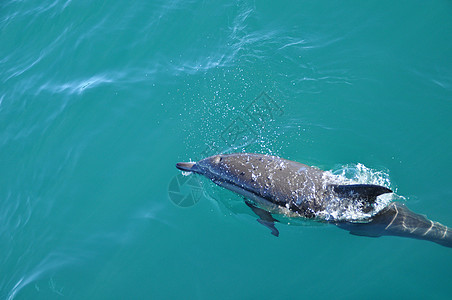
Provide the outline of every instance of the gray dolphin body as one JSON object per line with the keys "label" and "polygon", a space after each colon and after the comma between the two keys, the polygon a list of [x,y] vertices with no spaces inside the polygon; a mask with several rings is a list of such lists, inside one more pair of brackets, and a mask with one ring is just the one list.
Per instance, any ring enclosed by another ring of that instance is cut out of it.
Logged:
{"label": "gray dolphin body", "polygon": [[271,214],[276,214],[309,219],[331,223],[356,235],[376,237],[386,235],[401,236],[432,241],[447,247],[452,247],[452,230],[445,226],[427,219],[423,216],[412,212],[402,204],[393,202],[379,211],[375,210],[375,202],[378,196],[387,193],[393,193],[390,189],[379,185],[357,184],[343,184],[338,177],[322,170],[299,163],[268,155],[243,153],[210,156],[197,162],[187,162],[177,163],[176,167],[181,170],[197,173],[205,176],[218,185],[243,195],[246,203],[259,217],[258,221],[271,230],[273,235],[278,237],[279,233],[274,224],[277,220]]}

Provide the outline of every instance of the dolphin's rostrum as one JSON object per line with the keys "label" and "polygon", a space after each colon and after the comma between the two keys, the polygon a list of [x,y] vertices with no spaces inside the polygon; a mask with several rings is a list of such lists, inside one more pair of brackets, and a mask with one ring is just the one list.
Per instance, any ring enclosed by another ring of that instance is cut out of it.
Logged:
{"label": "dolphin's rostrum", "polygon": [[391,235],[408,237],[432,241],[448,247],[452,247],[452,231],[447,227],[436,222],[430,221],[423,216],[412,212],[402,204],[393,202],[377,212],[375,203],[378,196],[388,193],[392,193],[391,189],[382,186],[369,184],[345,184],[332,174],[297,162],[287,160],[274,156],[260,154],[239,153],[215,155],[196,162],[187,162],[177,163],[176,167],[181,170],[200,174],[205,176],[218,185],[243,195],[246,203],[259,217],[258,222],[271,229],[272,235],[280,235],[273,222],[279,221],[271,215],[276,214],[315,220],[334,224],[341,228],[348,230],[351,234],[376,237],[384,235]]}

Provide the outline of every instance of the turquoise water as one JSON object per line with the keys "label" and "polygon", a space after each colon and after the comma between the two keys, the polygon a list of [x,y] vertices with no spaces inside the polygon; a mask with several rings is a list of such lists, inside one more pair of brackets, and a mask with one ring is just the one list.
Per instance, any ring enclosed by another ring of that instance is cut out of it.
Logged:
{"label": "turquoise water", "polygon": [[452,250],[430,242],[394,237],[369,238],[353,236],[333,226],[305,223],[294,226],[279,224],[280,238],[276,238],[260,225],[240,198],[204,180],[181,176],[174,163],[197,159],[216,153],[248,151],[273,154],[339,173],[348,172],[367,182],[385,182],[411,210],[447,225],[452,225],[452,192],[450,178],[452,137],[450,133],[452,110],[452,5],[450,1],[366,1],[284,1],[273,4],[256,1],[235,1],[228,4],[218,1],[4,1],[0,6],[0,299],[260,299],[364,299],[451,299]]}

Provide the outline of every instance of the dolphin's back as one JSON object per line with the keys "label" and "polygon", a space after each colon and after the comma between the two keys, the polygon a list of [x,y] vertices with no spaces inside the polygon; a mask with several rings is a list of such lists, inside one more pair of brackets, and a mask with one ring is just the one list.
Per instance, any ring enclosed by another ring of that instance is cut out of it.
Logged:
{"label": "dolphin's back", "polygon": [[[222,179],[214,181],[218,184],[231,189],[232,186],[239,187],[254,195],[266,200],[259,204],[264,207],[268,203],[273,204],[265,208],[275,213],[270,207],[275,207],[283,208],[282,213],[290,216],[294,213],[299,216],[311,219],[318,219],[324,221],[366,217],[371,215],[374,208],[373,203],[380,194],[393,192],[389,189],[381,186],[365,184],[355,184],[341,185],[338,177],[314,167],[273,156],[246,153],[226,154],[213,158],[207,158],[205,162],[201,161],[200,164],[205,164],[216,170]],[[222,182],[228,181],[228,186]]]}
{"label": "dolphin's back", "polygon": [[227,173],[230,180],[265,199],[267,199],[273,203],[284,207],[287,206],[301,215],[308,218],[314,217],[314,212],[322,209],[322,204],[319,200],[325,198],[320,194],[325,189],[323,178],[323,172],[319,169],[300,163],[283,159],[278,157],[264,155],[243,153],[243,154],[222,155],[222,164],[227,168]]}

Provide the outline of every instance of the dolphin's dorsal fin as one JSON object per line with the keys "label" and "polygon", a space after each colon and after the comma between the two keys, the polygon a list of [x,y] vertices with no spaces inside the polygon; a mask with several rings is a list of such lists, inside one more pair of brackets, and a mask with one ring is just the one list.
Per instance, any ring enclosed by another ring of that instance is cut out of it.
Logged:
{"label": "dolphin's dorsal fin", "polygon": [[375,201],[377,196],[387,193],[392,193],[392,190],[383,186],[370,184],[355,184],[353,185],[333,185],[332,187],[335,193],[337,193],[340,197],[353,198],[357,198],[365,200],[371,203]]}

